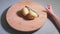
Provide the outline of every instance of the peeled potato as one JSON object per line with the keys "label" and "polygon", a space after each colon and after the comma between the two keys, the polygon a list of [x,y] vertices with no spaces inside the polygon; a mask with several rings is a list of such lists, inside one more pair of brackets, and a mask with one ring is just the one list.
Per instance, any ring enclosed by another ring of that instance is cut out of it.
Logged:
{"label": "peeled potato", "polygon": [[39,15],[35,12],[31,10],[30,9],[28,16],[27,14],[27,18],[31,20],[37,18],[38,16]]}
{"label": "peeled potato", "polygon": [[21,10],[23,11],[21,11],[23,16],[28,17],[26,18],[31,20],[34,19],[38,17],[38,14],[27,6],[26,6]]}
{"label": "peeled potato", "polygon": [[27,7],[25,6],[22,10],[22,15],[25,16],[29,13],[29,11]]}

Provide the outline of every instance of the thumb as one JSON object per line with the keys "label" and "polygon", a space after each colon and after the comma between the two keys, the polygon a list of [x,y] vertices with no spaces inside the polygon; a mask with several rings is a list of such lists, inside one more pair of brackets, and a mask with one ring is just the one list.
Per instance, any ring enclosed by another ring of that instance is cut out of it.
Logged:
{"label": "thumb", "polygon": [[49,9],[47,8],[45,8],[48,13]]}

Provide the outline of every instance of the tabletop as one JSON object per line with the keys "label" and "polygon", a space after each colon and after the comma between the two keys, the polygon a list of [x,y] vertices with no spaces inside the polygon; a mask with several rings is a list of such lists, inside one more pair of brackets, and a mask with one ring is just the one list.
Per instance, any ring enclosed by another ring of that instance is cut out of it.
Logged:
{"label": "tabletop", "polygon": [[[5,16],[4,16],[6,12],[10,6],[13,5],[14,3],[23,1],[23,0],[0,0],[0,34],[24,34],[19,32],[19,31],[14,30],[8,26],[8,24],[4,21],[4,18]],[[58,29],[55,26],[52,21],[48,18],[46,20],[45,24],[43,25],[43,27],[38,30],[36,32],[33,32],[33,33],[28,33],[28,34],[59,34]],[[60,0],[30,0],[34,2],[36,2],[42,5],[42,6],[47,7],[47,4],[49,4],[50,3],[52,5],[55,14],[60,17],[60,14],[59,13],[60,13],[60,4],[59,3],[60,3]],[[4,14],[4,15],[3,14]],[[24,33],[25,34],[25,33]]]}

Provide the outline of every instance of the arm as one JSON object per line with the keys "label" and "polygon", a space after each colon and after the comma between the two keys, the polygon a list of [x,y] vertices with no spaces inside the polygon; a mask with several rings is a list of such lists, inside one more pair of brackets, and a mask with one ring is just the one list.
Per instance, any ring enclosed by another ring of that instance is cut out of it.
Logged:
{"label": "arm", "polygon": [[54,13],[50,4],[49,4],[47,8],[46,7],[47,13],[50,15],[48,16],[52,16],[51,17],[55,22],[56,26],[60,29],[60,18]]}

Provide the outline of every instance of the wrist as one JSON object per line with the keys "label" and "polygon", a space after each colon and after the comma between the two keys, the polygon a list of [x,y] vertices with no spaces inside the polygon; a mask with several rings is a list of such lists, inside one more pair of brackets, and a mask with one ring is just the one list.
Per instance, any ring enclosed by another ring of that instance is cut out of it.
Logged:
{"label": "wrist", "polygon": [[51,16],[55,16],[55,13],[51,12],[47,13]]}

